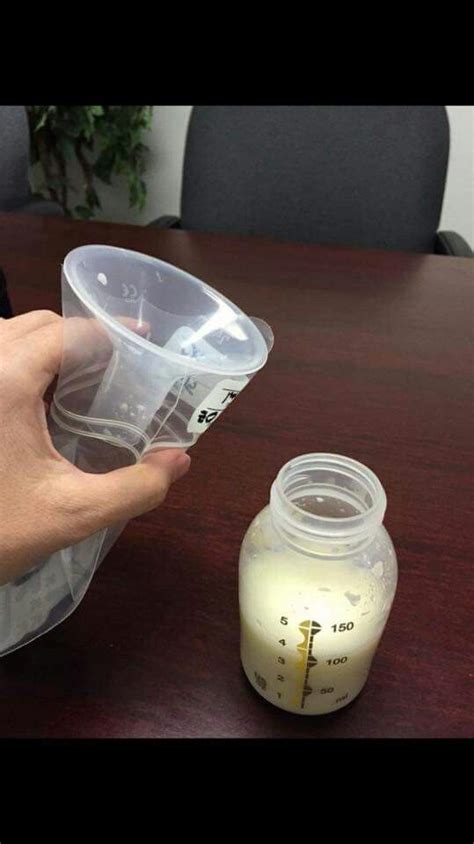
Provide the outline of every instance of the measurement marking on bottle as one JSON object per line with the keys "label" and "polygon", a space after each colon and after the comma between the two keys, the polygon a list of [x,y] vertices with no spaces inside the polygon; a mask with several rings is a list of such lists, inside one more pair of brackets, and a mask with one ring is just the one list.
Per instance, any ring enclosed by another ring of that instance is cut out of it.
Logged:
{"label": "measurement marking on bottle", "polygon": [[304,710],[306,699],[311,694],[313,690],[309,683],[309,673],[312,668],[317,665],[318,661],[313,652],[313,643],[315,635],[321,631],[321,625],[317,622],[313,620],[305,620],[299,624],[299,629],[303,636],[303,641],[296,647],[305,661],[305,669],[301,699],[300,704],[300,708]]}
{"label": "measurement marking on bottle", "polygon": [[255,679],[258,686],[264,690],[266,689],[267,683],[266,679],[261,676],[257,671],[254,671]]}

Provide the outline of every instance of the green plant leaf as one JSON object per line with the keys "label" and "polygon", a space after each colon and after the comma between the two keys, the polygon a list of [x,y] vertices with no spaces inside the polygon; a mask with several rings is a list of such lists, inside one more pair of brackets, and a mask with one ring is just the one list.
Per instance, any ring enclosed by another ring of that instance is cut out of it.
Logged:
{"label": "green plant leaf", "polygon": [[77,205],[74,209],[74,216],[75,216],[81,219],[90,219],[93,215],[92,210],[86,206]]}
{"label": "green plant leaf", "polygon": [[111,185],[111,176],[115,168],[115,153],[113,148],[106,148],[101,151],[94,165],[94,174],[105,183]]}
{"label": "green plant leaf", "polygon": [[26,106],[30,127],[31,149],[31,160],[38,168],[38,182],[42,184],[45,196],[52,196],[67,202],[67,190],[77,192],[77,187],[71,184],[67,174],[67,163],[79,155],[84,183],[81,189],[85,200],[72,210],[65,208],[66,214],[85,219],[92,217],[96,209],[100,207],[100,200],[94,185],[95,178],[109,185],[113,183],[113,176],[118,175],[125,177],[128,184],[130,205],[143,209],[146,198],[146,185],[142,177],[145,171],[148,151],[142,140],[142,133],[151,127],[153,107],[148,106]]}
{"label": "green plant leaf", "polygon": [[36,123],[34,131],[37,132],[45,125],[48,117],[48,113],[45,111],[39,118],[38,122]]}
{"label": "green plant leaf", "polygon": [[93,187],[86,189],[85,196],[87,204],[90,209],[99,208],[101,207],[100,201],[97,193]]}
{"label": "green plant leaf", "polygon": [[67,136],[58,137],[57,144],[58,147],[66,159],[70,159],[74,156],[75,152],[74,144],[71,138]]}

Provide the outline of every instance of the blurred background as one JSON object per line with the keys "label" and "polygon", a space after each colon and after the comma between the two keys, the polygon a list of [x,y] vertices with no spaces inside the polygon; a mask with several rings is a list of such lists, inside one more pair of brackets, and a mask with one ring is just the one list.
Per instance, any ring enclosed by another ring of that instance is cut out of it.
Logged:
{"label": "blurred background", "polygon": [[[129,208],[126,180],[123,176],[114,181],[114,187],[100,185],[98,189],[103,208],[96,214],[97,219],[143,224],[164,214],[179,214],[182,170],[186,132],[192,106],[154,106],[151,127],[143,136],[143,141],[149,148],[146,158],[145,180],[147,185],[147,199],[145,209]],[[447,106],[451,135],[450,152],[446,187],[440,225],[440,229],[458,231],[472,246],[474,242],[474,108],[470,106]]]}

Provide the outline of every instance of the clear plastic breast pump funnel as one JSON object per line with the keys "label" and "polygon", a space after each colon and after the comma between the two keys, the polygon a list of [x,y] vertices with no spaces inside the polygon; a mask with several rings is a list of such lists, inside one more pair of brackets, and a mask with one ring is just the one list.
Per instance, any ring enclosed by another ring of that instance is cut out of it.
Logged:
{"label": "clear plastic breast pump funnel", "polygon": [[[251,318],[213,288],[187,273],[160,260],[128,250],[92,244],[74,250],[67,255],[62,268],[62,306],[65,319],[63,359],[48,422],[54,445],[61,454],[86,472],[105,472],[136,462],[148,450],[160,447],[191,447],[245,387],[256,372],[264,366],[273,344],[273,332],[262,320]],[[43,634],[68,616],[83,598],[96,569],[124,527],[122,523],[50,556],[19,580],[0,588],[0,655],[4,655]]]}

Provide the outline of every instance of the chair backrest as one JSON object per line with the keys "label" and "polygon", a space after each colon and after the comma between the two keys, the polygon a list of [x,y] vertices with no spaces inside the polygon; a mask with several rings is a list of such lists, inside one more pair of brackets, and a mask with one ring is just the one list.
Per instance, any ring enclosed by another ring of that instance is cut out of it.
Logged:
{"label": "chair backrest", "polygon": [[28,120],[24,106],[0,106],[0,211],[10,211],[25,204],[29,200],[31,193],[29,179],[30,142]]}
{"label": "chair backrest", "polygon": [[449,151],[449,125],[445,106],[342,106],[195,106],[191,114],[185,150],[181,210],[182,228],[194,230],[260,235],[279,239],[326,244],[339,244],[432,253],[443,200]]}

